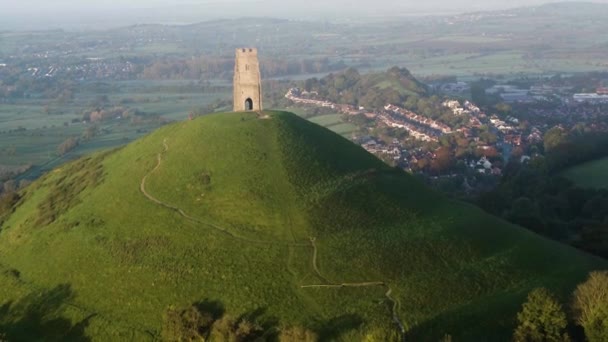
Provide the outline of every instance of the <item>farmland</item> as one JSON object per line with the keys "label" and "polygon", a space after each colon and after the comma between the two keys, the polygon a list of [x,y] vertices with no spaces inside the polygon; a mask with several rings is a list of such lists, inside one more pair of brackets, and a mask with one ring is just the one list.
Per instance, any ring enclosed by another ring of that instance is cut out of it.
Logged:
{"label": "farmland", "polygon": [[565,171],[563,175],[573,181],[580,186],[590,188],[601,188],[608,189],[608,158],[601,159],[578,165]]}

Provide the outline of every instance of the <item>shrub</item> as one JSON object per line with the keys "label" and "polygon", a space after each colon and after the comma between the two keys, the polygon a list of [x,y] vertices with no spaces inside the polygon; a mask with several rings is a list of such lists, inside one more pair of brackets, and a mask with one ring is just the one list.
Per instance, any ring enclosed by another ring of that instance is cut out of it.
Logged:
{"label": "shrub", "polygon": [[600,341],[608,341],[608,271],[602,271],[600,272],[592,272],[587,280],[578,286],[574,293],[572,307],[578,324],[583,327],[587,340],[591,342]]}
{"label": "shrub", "polygon": [[534,290],[528,295],[527,300],[523,305],[522,310],[517,314],[518,326],[515,331],[513,338],[516,342],[557,341],[568,341],[569,338],[566,332],[567,324],[566,316],[561,305],[553,295],[546,288],[539,288]]}
{"label": "shrub", "polygon": [[10,213],[13,209],[15,205],[19,201],[20,197],[16,192],[9,192],[0,195],[0,219],[4,216]]}
{"label": "shrub", "polygon": [[281,330],[279,336],[279,342],[313,342],[319,340],[318,335],[314,332],[305,328],[298,326],[294,326],[290,327],[286,327]]}
{"label": "shrub", "polygon": [[245,319],[235,320],[229,317],[224,317],[213,324],[212,339],[213,340],[229,341],[234,342],[255,341],[262,338],[265,332],[264,328],[258,324]]}
{"label": "shrub", "polygon": [[186,309],[180,310],[170,307],[165,314],[163,321],[162,334],[163,341],[204,341],[214,321],[211,313],[201,312],[194,306],[191,306]]}
{"label": "shrub", "polygon": [[79,144],[79,139],[74,137],[73,137],[66,139],[63,143],[59,145],[57,150],[58,154],[62,156],[68,153],[76,148]]}

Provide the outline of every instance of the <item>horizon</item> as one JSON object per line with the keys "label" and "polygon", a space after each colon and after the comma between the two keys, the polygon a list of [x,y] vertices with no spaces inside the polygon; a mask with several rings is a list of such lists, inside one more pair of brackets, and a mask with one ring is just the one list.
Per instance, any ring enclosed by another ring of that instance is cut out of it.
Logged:
{"label": "horizon", "polygon": [[[9,0],[0,0],[3,10],[0,14],[0,30],[15,31],[63,29],[72,30],[107,29],[140,24],[189,24],[214,20],[247,18],[271,18],[301,20],[321,20],[328,21],[385,19],[418,16],[434,16],[453,15],[483,11],[493,11],[560,3],[585,3],[608,4],[608,0],[582,1],[577,0],[569,1],[518,0],[507,3],[501,0],[478,1],[472,0],[431,0],[421,4],[413,1],[381,0],[374,2],[372,7],[368,2],[359,1],[355,6],[343,0],[334,0],[328,3],[320,0],[313,0],[303,4],[295,4],[280,7],[284,3],[277,0],[233,0],[227,1],[205,0],[201,1],[183,0],[174,1],[170,5],[161,0],[144,1],[134,0],[118,3],[114,1],[104,2],[96,0],[85,4],[74,0],[62,0],[51,3],[40,0],[25,0],[18,3],[8,3]],[[235,11],[235,6],[239,6],[239,10]]]}

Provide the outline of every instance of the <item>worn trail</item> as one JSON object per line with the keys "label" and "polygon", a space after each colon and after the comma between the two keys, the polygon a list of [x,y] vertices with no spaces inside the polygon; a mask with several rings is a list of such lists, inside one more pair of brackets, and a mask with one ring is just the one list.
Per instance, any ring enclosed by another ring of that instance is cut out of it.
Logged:
{"label": "worn trail", "polygon": [[207,226],[232,238],[246,242],[258,244],[267,244],[291,246],[309,247],[309,243],[295,243],[270,241],[250,239],[236,235],[225,228],[215,224],[203,221],[188,214],[182,209],[162,201],[150,194],[146,189],[146,184],[148,177],[157,171],[161,167],[162,161],[162,155],[166,153],[169,149],[166,138],[163,142],[164,150],[157,155],[157,165],[141,179],[140,190],[145,197],[156,204],[176,212],[183,217],[190,221]]}
{"label": "worn trail", "polygon": [[399,306],[399,302],[392,297],[392,290],[389,285],[382,281],[370,282],[346,283],[334,283],[328,280],[320,271],[317,264],[317,259],[318,253],[316,243],[316,238],[312,237],[311,236],[310,241],[313,248],[312,267],[318,277],[325,282],[325,284],[311,285],[302,285],[301,288],[326,288],[331,289],[351,287],[367,287],[378,286],[383,287],[387,290],[385,296],[392,305],[391,310],[393,321],[398,327],[404,337],[406,330],[405,326],[400,319],[398,314]]}
{"label": "worn trail", "polygon": [[270,241],[250,239],[236,235],[225,228],[215,224],[203,221],[188,214],[180,208],[162,201],[149,193],[146,188],[147,179],[161,167],[162,163],[162,156],[169,151],[169,147],[166,137],[163,141],[163,151],[157,154],[157,165],[143,177],[140,183],[140,190],[145,197],[154,203],[165,208],[176,212],[186,219],[192,222],[207,226],[234,239],[250,243],[264,245],[278,245],[294,247],[312,247],[312,267],[317,277],[324,282],[324,284],[302,285],[301,288],[325,288],[330,289],[352,287],[382,287],[386,289],[385,297],[392,305],[391,312],[393,321],[398,327],[403,336],[406,331],[405,325],[401,321],[398,315],[399,306],[399,302],[392,297],[392,290],[385,282],[379,281],[352,283],[334,283],[328,280],[320,271],[317,264],[318,254],[315,237],[310,237],[309,243]]}

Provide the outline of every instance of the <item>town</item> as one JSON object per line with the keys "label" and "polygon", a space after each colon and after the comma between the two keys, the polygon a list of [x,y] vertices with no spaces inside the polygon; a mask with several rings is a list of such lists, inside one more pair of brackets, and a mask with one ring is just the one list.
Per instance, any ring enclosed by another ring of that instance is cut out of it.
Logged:
{"label": "town", "polygon": [[[608,132],[608,117],[604,115],[608,97],[605,88],[599,88],[595,94],[568,94],[568,90],[546,86],[537,86],[529,90],[500,85],[488,88],[486,92],[497,96],[511,108],[517,108],[517,114],[512,110],[508,113],[487,113],[474,103],[462,96],[444,95],[442,106],[448,109],[454,116],[467,118],[454,126],[424,116],[394,104],[387,104],[382,108],[373,110],[329,101],[320,97],[318,91],[308,91],[298,88],[291,88],[284,97],[298,106],[323,108],[342,114],[343,119],[361,126],[357,133],[349,137],[369,152],[392,165],[399,167],[409,172],[425,175],[432,179],[451,178],[458,176],[470,176],[499,180],[507,163],[513,158],[519,162],[527,162],[543,154],[544,135],[552,129],[567,131],[577,128],[595,132]],[[395,136],[374,133],[380,126],[407,132],[407,139],[400,139]],[[467,83],[441,85],[440,89],[452,91],[457,88],[462,93],[471,89]],[[558,99],[555,105],[547,106],[547,98]],[[542,91],[543,96],[528,95]],[[448,160],[438,161],[441,157]],[[520,97],[514,96],[515,91]]]}

